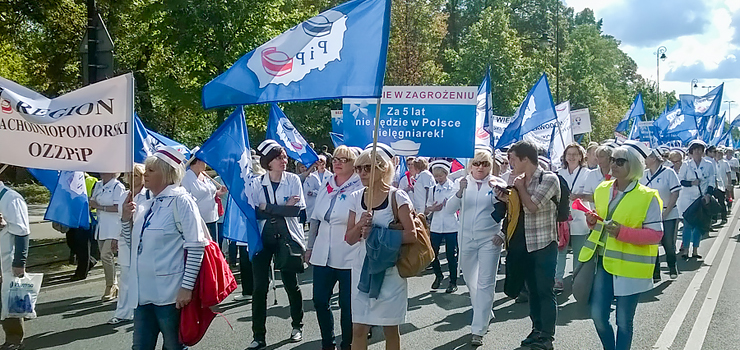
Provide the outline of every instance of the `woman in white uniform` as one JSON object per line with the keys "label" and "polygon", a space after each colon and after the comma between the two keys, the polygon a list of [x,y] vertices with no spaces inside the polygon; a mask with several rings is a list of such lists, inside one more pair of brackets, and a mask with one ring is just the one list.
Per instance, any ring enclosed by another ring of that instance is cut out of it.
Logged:
{"label": "woman in white uniform", "polygon": [[[585,151],[581,145],[577,143],[572,143],[566,147],[563,155],[562,168],[558,170],[558,173],[567,183],[571,193],[571,200],[570,204],[572,207],[572,200],[577,198],[579,194],[583,194],[587,176],[590,170],[586,168]],[[572,221],[569,221],[570,241],[573,253],[573,271],[575,271],[579,264],[577,257],[590,231],[586,222],[585,212],[576,210],[571,210]],[[567,254],[567,246],[558,252],[558,257],[555,278],[554,288],[556,292],[563,290],[563,283]]]}
{"label": "woman in white uniform", "polygon": [[130,197],[125,202],[121,220],[123,228],[121,235],[131,251],[129,290],[129,297],[137,306],[134,312],[133,350],[154,350],[160,333],[163,339],[163,349],[185,349],[179,338],[180,310],[190,302],[202,261],[205,245],[209,243],[202,226],[197,204],[184,188],[179,185],[184,172],[184,156],[171,147],[162,147],[145,160],[144,186],[151,192],[151,198],[138,205]]}
{"label": "woman in white uniform", "polygon": [[451,213],[444,209],[447,203],[447,199],[454,195],[453,182],[447,178],[451,168],[451,164],[444,160],[438,160],[431,163],[431,168],[436,184],[430,189],[427,201],[425,214],[430,221],[430,235],[431,241],[435,254],[435,259],[432,263],[433,270],[436,276],[431,288],[438,289],[443,278],[439,257],[439,251],[443,241],[445,244],[445,250],[448,263],[449,277],[449,283],[445,293],[454,293],[457,289],[458,258],[457,233],[459,226],[459,222],[457,217],[457,213]]}
{"label": "woman in white uniform", "polygon": [[[118,263],[120,267],[119,296],[116,309],[114,315],[107,323],[113,325],[126,321],[132,321],[136,304],[132,302],[129,296],[129,286],[130,251],[129,245],[125,244],[118,244]],[[133,180],[130,173],[126,174],[127,181],[130,186],[130,191],[124,194],[124,198],[128,196],[132,193],[134,194],[132,200],[139,206],[152,197],[150,191],[144,188],[143,177],[145,170],[144,164],[134,164]],[[123,237],[119,235],[119,241],[124,242]],[[123,210],[123,204],[119,207],[121,214]]]}
{"label": "woman in white uniform", "polygon": [[310,221],[310,226],[306,259],[313,267],[313,302],[322,338],[322,349],[335,349],[334,317],[331,310],[331,300],[335,285],[339,283],[339,304],[341,311],[341,320],[342,340],[339,349],[350,349],[352,342],[351,296],[352,292],[351,275],[352,262],[358,252],[359,245],[351,246],[344,241],[346,231],[352,193],[363,188],[360,178],[354,171],[354,161],[359,155],[359,147],[354,151],[346,146],[339,146],[334,151],[332,161],[334,172],[318,191],[315,204]]}
{"label": "woman in white uniform", "polygon": [[371,326],[383,326],[387,350],[401,350],[399,325],[404,323],[408,304],[407,280],[400,276],[396,266],[387,269],[377,298],[372,298],[369,293],[360,291],[358,286],[367,250],[365,243],[367,237],[373,231],[372,226],[387,227],[394,219],[390,194],[395,192],[395,201],[397,206],[398,218],[403,227],[403,243],[412,243],[415,239],[411,214],[413,205],[408,195],[402,190],[391,187],[391,183],[394,170],[392,160],[396,153],[388,146],[378,142],[376,161],[373,165],[371,145],[355,160],[355,169],[364,185],[369,187],[372,168],[375,167],[374,191],[372,196],[371,213],[368,209],[367,203],[370,199],[366,188],[353,193],[345,238],[346,242],[353,246],[358,245],[358,252],[352,264],[352,280],[353,288],[351,305],[352,309],[353,331],[352,349],[368,349],[368,333]]}
{"label": "woman in white uniform", "polygon": [[[661,243],[665,251],[665,257],[669,270],[669,275],[671,279],[677,278],[676,257],[676,246],[674,238],[678,227],[678,210],[676,206],[681,189],[680,182],[676,173],[672,169],[665,166],[663,158],[658,150],[654,149],[645,159],[646,168],[639,184],[641,184],[658,191],[663,203],[662,215],[663,231],[664,232]],[[660,260],[658,255],[656,262],[653,277],[654,282],[658,282],[661,280],[660,273]]]}
{"label": "woman in white uniform", "polygon": [[201,216],[205,221],[212,239],[218,243],[221,248],[224,236],[217,230],[218,213],[218,209],[215,197],[225,194],[227,190],[225,186],[218,187],[216,183],[205,173],[206,167],[206,163],[194,156],[197,150],[193,150],[193,155],[190,160],[189,167],[182,180],[182,185],[195,199]]}
{"label": "woman in white uniform", "polygon": [[[499,259],[504,240],[500,224],[506,205],[494,196],[493,187],[506,187],[506,183],[500,178],[490,175],[493,161],[490,149],[476,149],[474,157],[468,164],[468,175],[456,181],[453,189],[455,194],[448,199],[445,209],[449,214],[460,210],[460,223],[458,233],[459,260],[466,284],[469,290],[473,309],[473,317],[471,327],[471,346],[481,346],[483,336],[487,332],[490,320],[493,316],[492,310],[495,291],[495,283]],[[495,219],[492,215],[497,204],[499,208],[496,212],[502,214]]]}
{"label": "woman in white uniform", "polygon": [[117,179],[119,173],[101,173],[101,180],[94,185],[91,197],[89,201],[90,207],[97,210],[98,218],[98,223],[96,229],[96,238],[98,242],[105,276],[106,286],[104,293],[100,300],[109,301],[118,297],[118,288],[115,267],[115,253],[118,249],[118,240],[121,230],[121,217],[119,213],[119,206],[123,203],[125,196],[125,188],[121,182]]}

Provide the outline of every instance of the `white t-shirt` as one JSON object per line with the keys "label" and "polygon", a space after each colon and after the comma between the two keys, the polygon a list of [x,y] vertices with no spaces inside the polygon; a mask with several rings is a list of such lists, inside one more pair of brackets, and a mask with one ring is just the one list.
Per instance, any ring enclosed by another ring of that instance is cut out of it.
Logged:
{"label": "white t-shirt", "polygon": [[427,169],[417,175],[415,184],[414,185],[413,198],[414,208],[417,213],[424,213],[424,208],[427,202],[427,198],[429,194],[429,189],[434,186],[435,182],[433,175]]}
{"label": "white t-shirt", "polygon": [[194,198],[198,207],[201,216],[206,223],[212,223],[218,221],[218,208],[215,199],[215,197],[217,190],[216,186],[209,179],[200,180],[196,174],[191,170],[189,169],[183,178],[181,184]]}
{"label": "white t-shirt", "polygon": [[602,174],[600,167],[596,167],[598,168],[590,170],[590,171],[584,184],[583,193],[586,194],[593,194],[596,188],[602,182],[607,178]]}
{"label": "white t-shirt", "polygon": [[[105,206],[122,205],[125,199],[127,193],[122,183],[118,179],[114,178],[104,184],[101,180],[94,185],[91,197],[101,205]],[[120,236],[121,230],[121,215],[117,212],[109,212],[97,210],[98,224],[96,228],[96,239],[101,240],[113,239],[117,240]]]}
{"label": "white t-shirt", "polygon": [[[670,196],[673,193],[679,192],[681,188],[680,182],[677,175],[673,169],[665,167],[660,167],[654,175],[649,169],[645,169],[644,174],[639,183],[641,184],[658,191],[663,204],[663,210],[666,210]],[[679,219],[679,212],[674,205],[664,220]]]}
{"label": "white t-shirt", "polygon": [[[448,233],[457,232],[459,225],[457,214],[456,212],[448,212],[443,206],[441,210],[432,213],[430,228],[430,232],[441,233]],[[430,190],[426,205],[427,207],[444,202],[446,207],[446,201],[455,194],[454,189],[454,184],[449,178],[444,184],[435,184]]]}
{"label": "white t-shirt", "polygon": [[730,177],[733,173],[730,168],[730,164],[725,160],[723,159],[719,161],[718,162],[718,171],[717,176],[723,180],[723,184],[724,186],[720,189],[724,191],[725,191],[728,186],[731,185],[731,182],[727,184],[728,180],[728,173]]}
{"label": "white t-shirt", "polygon": [[[583,194],[584,190],[590,170],[584,167],[579,167],[571,173],[568,169],[562,168],[558,170],[558,174],[565,180],[572,194]],[[569,222],[570,230],[570,235],[586,235],[590,233],[586,220],[585,213],[579,210],[571,210],[571,215],[573,220]],[[570,204],[572,207],[572,200]]]}
{"label": "white t-shirt", "polygon": [[3,273],[7,274],[11,273],[15,247],[14,236],[26,236],[30,234],[30,230],[27,206],[25,201],[19,193],[11,189],[0,182],[0,192],[7,190],[0,200],[0,211],[8,225],[0,231],[0,257]]}
{"label": "white t-shirt", "polygon": [[736,169],[740,168],[740,162],[737,158],[733,157],[730,158],[732,159],[727,160],[731,169],[731,178],[733,180],[737,180],[737,176],[736,171],[734,171],[732,170],[733,168]]}

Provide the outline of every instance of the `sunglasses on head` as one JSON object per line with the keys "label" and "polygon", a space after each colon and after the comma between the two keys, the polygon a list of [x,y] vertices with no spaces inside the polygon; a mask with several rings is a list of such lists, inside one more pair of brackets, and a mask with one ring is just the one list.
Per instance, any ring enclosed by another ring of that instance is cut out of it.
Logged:
{"label": "sunglasses on head", "polygon": [[491,163],[487,161],[474,161],[476,162],[471,162],[472,166],[477,167],[481,166],[482,167],[490,167],[491,165]]}
{"label": "sunglasses on head", "polygon": [[617,158],[611,157],[610,159],[611,163],[613,163],[620,167],[624,166],[627,162],[628,160],[624,158]]}
{"label": "sunglasses on head", "polygon": [[355,166],[355,172],[360,173],[363,171],[369,173],[370,173],[372,169],[372,165],[368,164],[364,165]]}

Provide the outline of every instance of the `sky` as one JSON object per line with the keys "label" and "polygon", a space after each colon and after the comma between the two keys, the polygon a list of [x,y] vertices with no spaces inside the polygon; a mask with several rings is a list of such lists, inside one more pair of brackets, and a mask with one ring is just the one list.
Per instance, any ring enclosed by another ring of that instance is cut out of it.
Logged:
{"label": "sky", "polygon": [[696,95],[704,95],[713,87],[725,82],[723,101],[737,101],[733,103],[723,103],[722,111],[730,110],[733,118],[740,114],[740,0],[565,0],[566,4],[578,12],[586,8],[592,8],[597,19],[603,19],[602,32],[613,36],[622,42],[621,47],[638,65],[638,73],[654,82],[658,74],[656,64],[656,52],[659,47],[665,47],[666,60],[659,63],[660,91],[674,91],[678,94],[691,94],[692,80],[698,80],[697,87],[692,91]]}

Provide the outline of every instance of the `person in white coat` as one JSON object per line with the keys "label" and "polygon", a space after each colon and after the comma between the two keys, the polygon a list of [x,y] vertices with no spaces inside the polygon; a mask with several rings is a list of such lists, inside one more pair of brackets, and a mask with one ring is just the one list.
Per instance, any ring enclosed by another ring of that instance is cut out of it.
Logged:
{"label": "person in white coat", "polygon": [[[130,261],[131,257],[129,245],[125,244],[123,238],[120,234],[120,229],[118,241],[122,243],[118,245],[118,263],[120,267],[119,292],[116,309],[114,315],[107,323],[112,325],[116,325],[122,322],[132,321],[136,304],[132,302],[129,292]],[[151,193],[148,189],[144,188],[143,177],[145,170],[144,164],[134,164],[133,175],[130,172],[126,174],[127,183],[130,185],[130,190],[124,194],[124,198],[132,196],[130,199],[137,205],[141,205],[152,197]],[[123,205],[119,205],[119,216],[123,214]]]}
{"label": "person in white coat", "polygon": [[151,198],[137,205],[131,196],[125,201],[121,219],[123,229],[121,234],[131,253],[128,293],[132,303],[137,305],[134,313],[133,350],[154,350],[160,333],[163,339],[163,349],[185,349],[179,338],[180,310],[190,302],[208,240],[197,205],[191,195],[179,185],[184,173],[185,157],[173,148],[164,146],[145,160],[144,186],[151,192]]}
{"label": "person in white coat", "polygon": [[470,293],[473,315],[471,327],[471,346],[481,346],[493,314],[492,309],[494,298],[496,277],[499,259],[504,239],[500,224],[503,214],[496,221],[492,216],[498,203],[498,211],[505,210],[505,204],[497,199],[493,190],[495,186],[506,188],[506,182],[490,174],[493,161],[491,149],[476,149],[475,154],[468,164],[468,175],[456,181],[454,187],[455,194],[448,199],[445,209],[448,213],[460,212],[458,235],[459,251],[459,261],[465,281]]}
{"label": "person in white coat", "polygon": [[306,261],[313,266],[313,302],[322,337],[322,349],[335,349],[334,317],[331,310],[331,300],[335,285],[339,283],[339,296],[338,301],[341,312],[341,320],[342,340],[339,349],[350,349],[352,342],[352,329],[351,296],[352,292],[351,271],[353,260],[358,254],[359,245],[351,246],[344,240],[347,227],[352,193],[363,188],[360,177],[354,171],[353,164],[359,153],[346,146],[340,146],[335,149],[332,159],[334,172],[319,190],[310,223]]}
{"label": "person in white coat", "polygon": [[194,198],[198,207],[200,215],[205,221],[212,239],[221,247],[223,242],[223,234],[218,232],[217,223],[219,217],[218,212],[218,208],[215,197],[225,195],[227,191],[226,186],[222,186],[213,180],[206,172],[206,163],[195,157],[198,147],[192,151],[193,155],[186,164],[188,168],[182,180],[182,185]]}
{"label": "person in white coat", "polygon": [[[698,198],[702,196],[707,203],[715,186],[715,166],[704,157],[704,152],[706,148],[706,144],[699,139],[690,141],[688,151],[689,158],[681,167],[678,176],[682,186],[681,194],[678,201],[683,202],[680,206],[684,211]],[[697,259],[703,258],[698,253],[698,248],[703,234],[705,233],[703,228],[692,225],[686,220],[684,220],[684,228],[682,236],[682,244],[679,253],[684,259],[689,259],[688,250],[690,245],[693,245],[693,253],[691,257]]]}
{"label": "person in white coat", "polygon": [[428,159],[424,157],[416,157],[411,167],[415,168],[417,174],[415,184],[414,182],[412,200],[414,204],[414,208],[417,213],[421,213],[425,212],[427,200],[430,194],[430,190],[435,184],[435,180],[433,175],[428,169],[429,166]]}
{"label": "person in white coat", "polygon": [[101,180],[94,185],[89,202],[90,207],[97,210],[98,219],[98,223],[96,227],[96,239],[98,242],[105,278],[106,285],[104,293],[100,300],[105,301],[109,301],[117,298],[119,293],[115,268],[115,254],[118,250],[118,240],[121,230],[121,217],[119,211],[119,206],[123,203],[125,196],[125,187],[118,179],[119,173],[101,173]]}
{"label": "person in white coat", "polygon": [[445,249],[449,273],[449,283],[445,293],[453,293],[457,291],[458,255],[458,244],[457,232],[459,225],[457,214],[444,210],[447,203],[447,199],[454,195],[453,182],[447,178],[451,168],[451,164],[444,160],[438,160],[431,163],[431,171],[436,182],[429,191],[426,206],[425,214],[430,222],[430,237],[435,256],[432,266],[436,277],[431,287],[433,289],[439,289],[443,276],[440,263],[439,253],[442,242],[445,242]]}
{"label": "person in white coat", "polygon": [[[271,262],[275,256],[276,268],[281,269],[281,278],[289,298],[292,330],[288,341],[293,342],[302,341],[303,316],[302,295],[298,282],[297,274],[303,272],[303,254],[305,250],[303,225],[299,221],[300,211],[306,207],[299,176],[286,171],[287,157],[285,150],[275,141],[269,139],[262,142],[258,147],[261,166],[268,172],[259,179],[260,186],[255,195],[257,209],[257,216],[262,234],[263,249],[252,257],[253,284],[252,324],[253,340],[247,349],[262,349],[266,347],[266,305]],[[279,248],[283,244],[287,244],[291,250],[290,256],[285,258],[286,266],[277,265]],[[294,249],[300,249],[299,256],[293,256]]]}
{"label": "person in white coat", "polygon": [[306,218],[310,218],[316,202],[318,194],[322,186],[325,182],[332,174],[329,170],[326,169],[326,156],[322,155],[318,155],[318,161],[311,167],[316,169],[315,171],[311,172],[305,180],[303,184],[304,197],[306,202]]}
{"label": "person in white coat", "polygon": [[[19,193],[0,182],[0,256],[2,271],[2,275],[7,276],[24,277],[25,269],[28,253],[30,229],[26,202]],[[5,349],[21,349],[24,337],[24,322],[23,318],[8,317],[1,321],[5,336],[5,342],[0,348]]]}
{"label": "person in white coat", "polygon": [[361,291],[359,282],[368,249],[373,249],[365,243],[378,228],[387,228],[395,219],[392,204],[394,200],[390,197],[394,192],[398,219],[403,228],[402,243],[406,244],[415,242],[415,233],[411,215],[413,203],[405,191],[391,187],[394,170],[392,160],[396,153],[388,145],[377,143],[377,155],[373,164],[372,145],[368,146],[355,162],[355,170],[359,175],[364,186],[369,186],[373,167],[375,175],[371,202],[370,190],[362,189],[353,193],[345,238],[347,244],[360,246],[352,264],[352,279],[353,289],[351,305],[352,309],[353,329],[352,350],[366,350],[368,346],[368,333],[371,326],[382,326],[386,344],[386,350],[401,350],[401,343],[399,325],[404,323],[408,306],[408,287],[406,279],[401,277],[396,266],[386,268],[377,297]]}
{"label": "person in white coat", "polygon": [[[586,153],[582,146],[577,143],[572,143],[566,147],[563,155],[562,168],[558,170],[558,175],[562,177],[568,185],[571,195],[570,207],[574,199],[578,198],[578,195],[583,194],[589,170],[586,165],[585,155]],[[590,231],[587,224],[585,213],[577,210],[571,210],[572,220],[568,222],[570,235],[570,244],[572,248],[573,260],[573,272],[580,264],[577,258],[580,251]],[[556,292],[562,292],[565,272],[567,253],[567,245],[563,249],[558,251],[558,257],[555,278],[554,288]]]}

